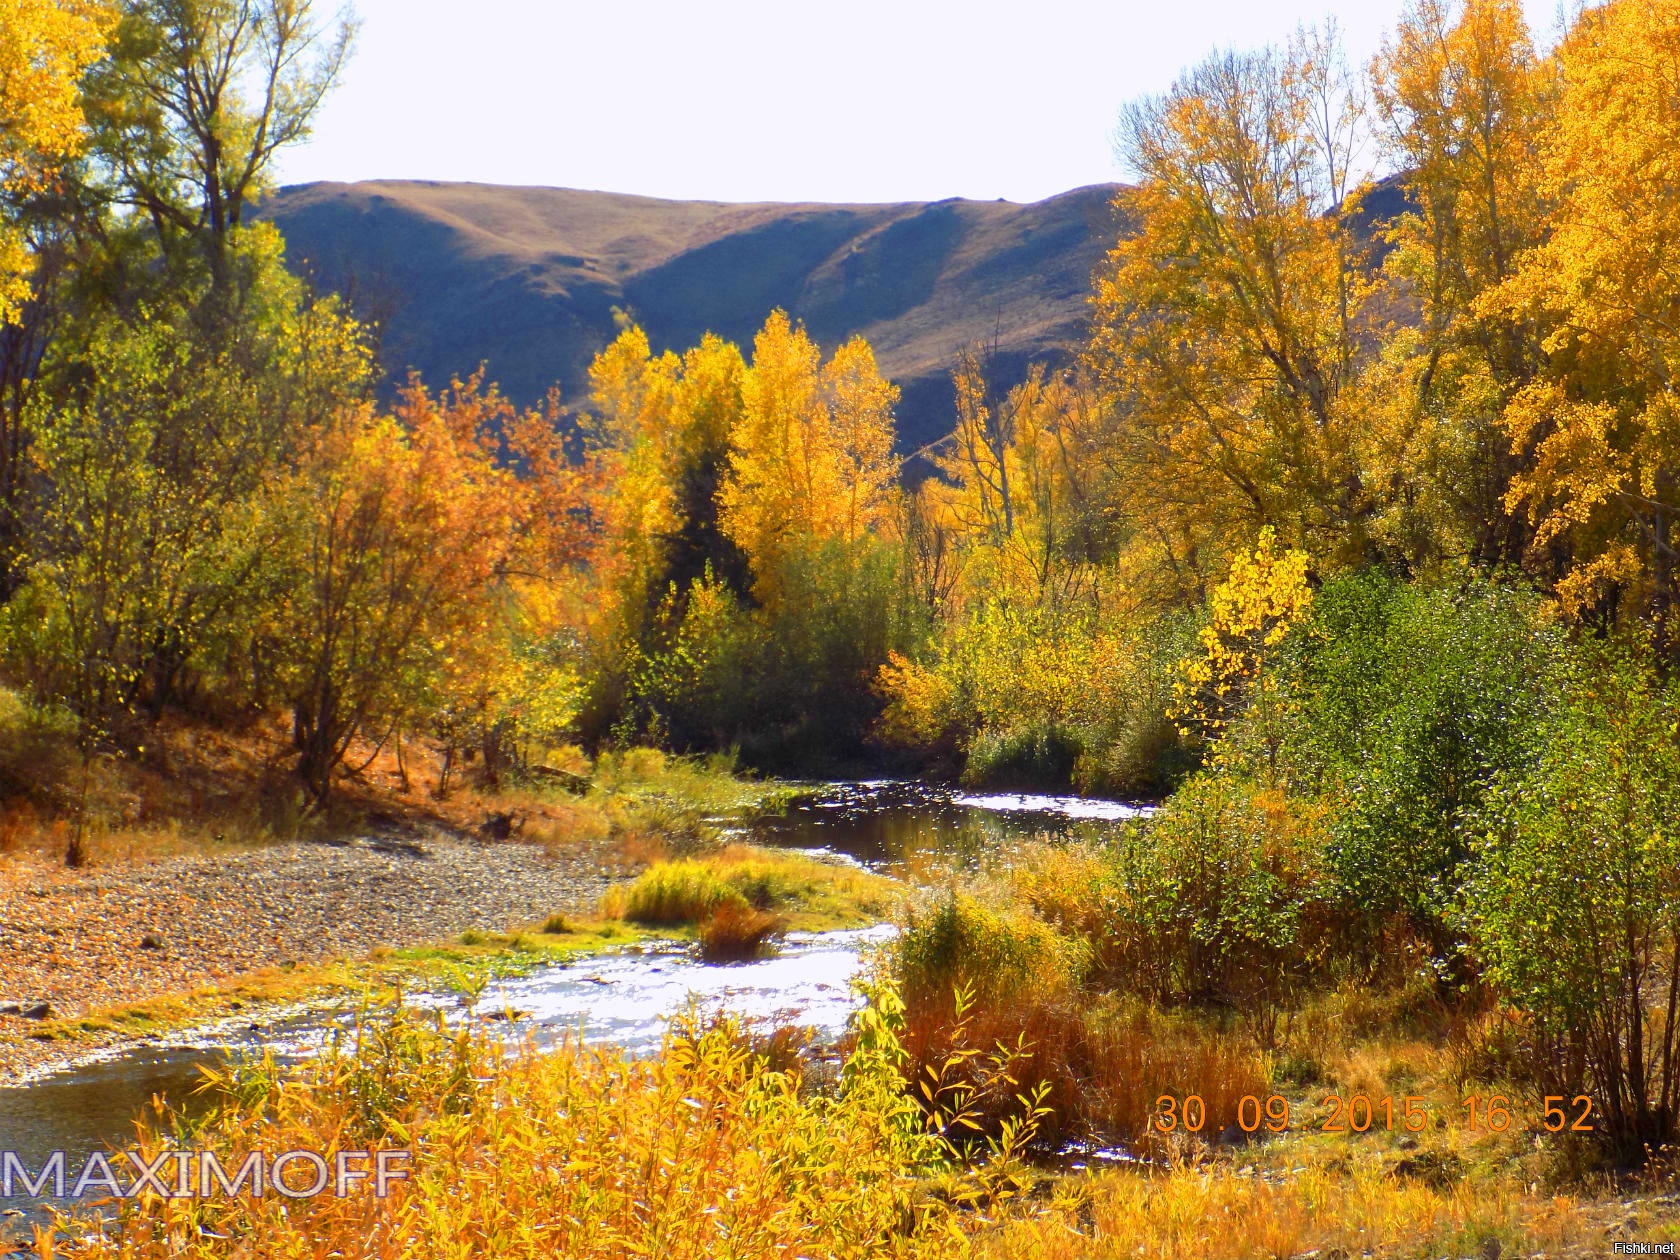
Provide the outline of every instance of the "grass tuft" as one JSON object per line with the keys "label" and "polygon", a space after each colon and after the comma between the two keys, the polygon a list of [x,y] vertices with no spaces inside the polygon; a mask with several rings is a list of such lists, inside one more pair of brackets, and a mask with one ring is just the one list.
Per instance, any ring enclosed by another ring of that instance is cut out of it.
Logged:
{"label": "grass tuft", "polygon": [[734,845],[704,857],[656,861],[631,884],[611,889],[603,900],[602,915],[648,926],[700,928],[727,905],[782,917],[790,929],[811,931],[860,926],[888,919],[900,901],[901,889],[894,881],[855,867],[743,845]]}
{"label": "grass tuft", "polygon": [[786,920],[777,915],[751,907],[743,901],[733,900],[722,903],[700,926],[698,934],[701,957],[710,962],[741,961],[761,957],[773,950],[775,940],[786,932]]}

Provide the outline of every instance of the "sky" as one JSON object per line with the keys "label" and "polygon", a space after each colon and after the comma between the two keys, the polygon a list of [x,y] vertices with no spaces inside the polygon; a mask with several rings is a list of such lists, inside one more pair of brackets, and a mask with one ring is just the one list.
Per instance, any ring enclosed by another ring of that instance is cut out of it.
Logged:
{"label": "sky", "polygon": [[[308,143],[285,153],[278,172],[281,183],[387,178],[562,186],[683,199],[872,202],[960,197],[1033,201],[1079,186],[1125,178],[1112,147],[1114,128],[1125,102],[1167,89],[1177,74],[1217,47],[1248,48],[1282,40],[1301,23],[1336,18],[1351,60],[1363,65],[1393,26],[1403,0],[1145,0],[1000,2],[987,0],[590,0],[355,0],[360,29],[355,55]],[[1524,0],[1538,42],[1550,44],[1557,21],[1556,0]],[[333,0],[315,0],[317,11],[331,12]]]}

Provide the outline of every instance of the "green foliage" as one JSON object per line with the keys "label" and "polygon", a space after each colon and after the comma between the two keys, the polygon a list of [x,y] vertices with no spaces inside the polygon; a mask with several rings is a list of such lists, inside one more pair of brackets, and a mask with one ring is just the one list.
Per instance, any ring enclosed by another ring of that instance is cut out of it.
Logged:
{"label": "green foliage", "polygon": [[242,303],[211,327],[179,303],[142,308],[131,318],[102,313],[43,365],[47,385],[29,399],[30,456],[38,495],[27,505],[30,527],[22,590],[3,611],[10,658],[40,699],[66,704],[82,724],[84,750],[109,739],[136,743],[135,723],[176,701],[217,689],[230,698],[261,694],[263,680],[229,664],[262,660],[252,649],[258,626],[277,597],[274,535],[264,513],[267,494],[294,459],[306,431],[324,412],[357,399],[368,385],[369,363],[361,332],[330,303],[311,307],[284,268],[277,236],[268,228],[239,232],[229,244],[230,258],[242,278]]}
{"label": "green foliage", "polygon": [[1658,678],[1649,650],[1620,642],[1588,651],[1568,682],[1567,699],[1546,729],[1544,748],[1536,764],[1499,775],[1475,818],[1477,866],[1458,903],[1488,978],[1531,1022],[1537,1066],[1549,1093],[1590,1093],[1613,1142],[1629,1157],[1675,1137],[1680,1099],[1680,861],[1680,685]]}
{"label": "green foliage", "polygon": [[827,540],[779,556],[776,605],[756,606],[721,580],[710,566],[684,592],[670,587],[652,621],[649,642],[633,652],[625,714],[617,731],[622,740],[650,731],[679,750],[735,748],[746,762],[759,767],[810,766],[860,744],[880,706],[868,686],[868,677],[894,646],[903,644],[906,624],[893,552],[879,545]]}
{"label": "green foliage", "polygon": [[1542,616],[1537,600],[1511,588],[1471,577],[1455,588],[1433,589],[1366,572],[1329,580],[1317,597],[1313,621],[1292,643],[1293,656],[1285,668],[1290,714],[1280,759],[1294,791],[1335,797],[1341,802],[1331,818],[1328,860],[1347,914],[1368,944],[1396,914],[1428,942],[1443,965],[1452,954],[1454,937],[1446,917],[1468,849],[1462,831],[1496,777],[1533,764],[1565,649],[1560,630]]}
{"label": "green foliage", "polygon": [[1132,828],[1115,847],[1100,885],[1103,910],[1098,926],[1103,971],[1114,982],[1162,1002],[1217,1001],[1250,1007],[1278,1000],[1323,965],[1329,942],[1330,892],[1324,869],[1324,837],[1320,812],[1306,802],[1288,802],[1277,790],[1261,791],[1235,776],[1203,774],[1184,783],[1152,822]]}

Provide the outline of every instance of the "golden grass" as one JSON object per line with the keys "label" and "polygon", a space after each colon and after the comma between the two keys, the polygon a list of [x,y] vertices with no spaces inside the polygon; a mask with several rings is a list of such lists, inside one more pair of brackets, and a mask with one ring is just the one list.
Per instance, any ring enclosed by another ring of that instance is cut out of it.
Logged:
{"label": "golden grass", "polygon": [[737,844],[701,857],[655,862],[631,884],[611,889],[602,901],[603,915],[649,925],[698,927],[727,905],[778,915],[794,930],[812,931],[861,926],[881,921],[891,915],[901,899],[902,887],[889,879],[858,868],[799,855]]}
{"label": "golden grass", "polygon": [[1392,1175],[1368,1161],[1346,1171],[1316,1164],[1264,1176],[1246,1165],[1186,1166],[1165,1170],[1107,1172],[1062,1193],[1078,1201],[1074,1207],[1011,1220],[981,1239],[976,1253],[991,1260],[1117,1260],[1133,1256],[1161,1260],[1276,1260],[1305,1254],[1394,1257],[1550,1255],[1588,1242],[1596,1232],[1575,1198],[1532,1193],[1510,1182],[1461,1182],[1445,1189]]}
{"label": "golden grass", "polygon": [[761,956],[772,949],[774,940],[786,931],[786,921],[777,915],[753,908],[745,903],[731,901],[721,905],[699,926],[698,937],[701,956],[708,961],[718,962],[747,960]]}
{"label": "golden grass", "polygon": [[[436,796],[442,753],[428,741],[408,737],[399,761],[395,741],[353,743],[327,813],[306,813],[289,769],[294,759],[285,715],[273,713],[232,726],[217,726],[171,714],[146,734],[144,750],[132,756],[100,756],[92,765],[87,817],[92,864],[112,866],[290,839],[358,834],[373,826],[476,833],[489,816],[504,815],[516,820],[515,837],[561,856],[585,856],[628,874],[662,857],[717,847],[717,821],[774,806],[788,791],[783,785],[739,777],[725,758],[677,758],[646,748],[604,755],[593,765],[575,748],[556,749],[543,762],[547,770],[564,774],[563,783],[542,776],[490,786],[459,775],[445,797]],[[80,797],[80,771],[67,718],[32,706],[16,691],[0,684],[0,879],[9,869],[62,862]]]}

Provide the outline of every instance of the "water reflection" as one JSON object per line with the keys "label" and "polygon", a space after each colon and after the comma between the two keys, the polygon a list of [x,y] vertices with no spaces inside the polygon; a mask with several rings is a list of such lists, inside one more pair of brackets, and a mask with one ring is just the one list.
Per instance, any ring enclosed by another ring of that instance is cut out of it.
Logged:
{"label": "water reflection", "polygon": [[1104,834],[1125,821],[1149,814],[1149,805],[1066,796],[1014,794],[980,794],[912,781],[866,781],[815,785],[780,814],[756,819],[742,830],[742,837],[758,843],[842,856],[881,870],[925,863],[972,865],[1014,842],[1045,834],[1056,838]]}

